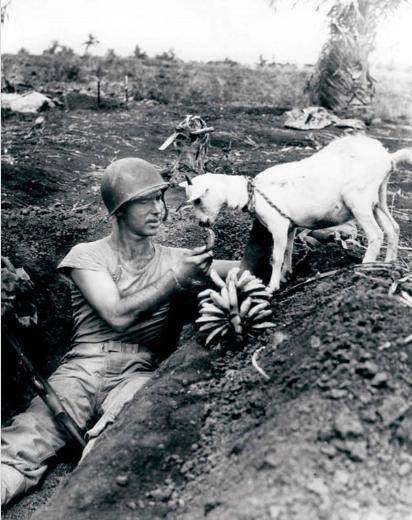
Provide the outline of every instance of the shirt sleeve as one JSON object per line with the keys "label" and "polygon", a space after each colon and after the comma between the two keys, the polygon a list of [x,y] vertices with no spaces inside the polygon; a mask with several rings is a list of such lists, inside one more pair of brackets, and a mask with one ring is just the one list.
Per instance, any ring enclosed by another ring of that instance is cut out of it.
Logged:
{"label": "shirt sleeve", "polygon": [[104,256],[101,251],[95,248],[91,247],[91,245],[86,243],[82,243],[73,247],[58,265],[58,269],[65,274],[72,268],[96,271],[108,271]]}

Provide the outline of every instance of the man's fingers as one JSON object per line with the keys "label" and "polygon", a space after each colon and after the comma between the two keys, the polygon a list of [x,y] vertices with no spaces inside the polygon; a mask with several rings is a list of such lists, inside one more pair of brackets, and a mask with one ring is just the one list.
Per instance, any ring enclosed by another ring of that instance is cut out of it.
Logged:
{"label": "man's fingers", "polygon": [[213,253],[210,251],[204,253],[203,254],[197,255],[194,257],[195,263],[198,265],[200,265],[206,261],[211,261],[213,258]]}
{"label": "man's fingers", "polygon": [[210,250],[206,245],[204,245],[195,248],[191,250],[190,255],[191,256],[193,256],[198,255]]}
{"label": "man's fingers", "polygon": [[208,258],[208,259],[198,265],[199,269],[203,270],[201,271],[208,271],[212,263],[213,258]]}

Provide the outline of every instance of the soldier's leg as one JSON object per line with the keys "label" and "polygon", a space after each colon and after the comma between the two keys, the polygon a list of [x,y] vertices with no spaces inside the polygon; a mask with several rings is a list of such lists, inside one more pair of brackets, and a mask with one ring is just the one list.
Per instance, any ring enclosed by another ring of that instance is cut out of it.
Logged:
{"label": "soldier's leg", "polygon": [[[10,426],[3,429],[2,438],[2,504],[6,503],[19,494],[25,492],[31,487],[37,484],[47,468],[47,462],[67,441],[66,434],[57,424],[47,406],[39,397],[35,397],[26,411],[16,416]],[[87,359],[72,359],[60,366],[50,378],[49,382],[61,399],[64,406],[80,428],[84,429],[93,411],[93,399],[95,395],[98,383],[96,372],[101,361],[98,357]]]}
{"label": "soldier's leg", "polygon": [[110,390],[102,405],[103,414],[93,428],[87,432],[88,443],[84,449],[80,463],[84,460],[85,456],[91,451],[99,437],[105,434],[106,427],[115,422],[120,413],[126,405],[133,399],[135,395],[145,384],[152,376],[154,372],[142,372],[132,374],[121,380]]}

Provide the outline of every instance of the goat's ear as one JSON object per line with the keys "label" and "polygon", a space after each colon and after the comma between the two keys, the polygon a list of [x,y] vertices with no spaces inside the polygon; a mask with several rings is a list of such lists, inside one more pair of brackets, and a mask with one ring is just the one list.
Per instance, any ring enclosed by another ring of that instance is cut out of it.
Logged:
{"label": "goat's ear", "polygon": [[185,181],[184,181],[180,183],[179,182],[179,187],[186,189],[188,185],[189,184]]}
{"label": "goat's ear", "polygon": [[189,186],[189,190],[187,202],[192,202],[196,200],[200,200],[201,198],[205,196],[209,189],[204,186],[194,186],[191,190]]}

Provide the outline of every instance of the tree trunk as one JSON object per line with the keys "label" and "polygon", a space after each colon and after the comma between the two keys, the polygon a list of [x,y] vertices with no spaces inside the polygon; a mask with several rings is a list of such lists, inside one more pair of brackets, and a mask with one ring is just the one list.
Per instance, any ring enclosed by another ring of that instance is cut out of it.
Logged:
{"label": "tree trunk", "polygon": [[375,33],[376,17],[371,15],[372,9],[368,0],[335,2],[329,13],[330,25],[330,38],[323,48],[314,73],[310,79],[308,89],[311,104],[319,105],[339,113],[344,113],[348,115],[365,115],[369,110],[374,94],[374,81],[370,74],[368,59],[373,46]]}

